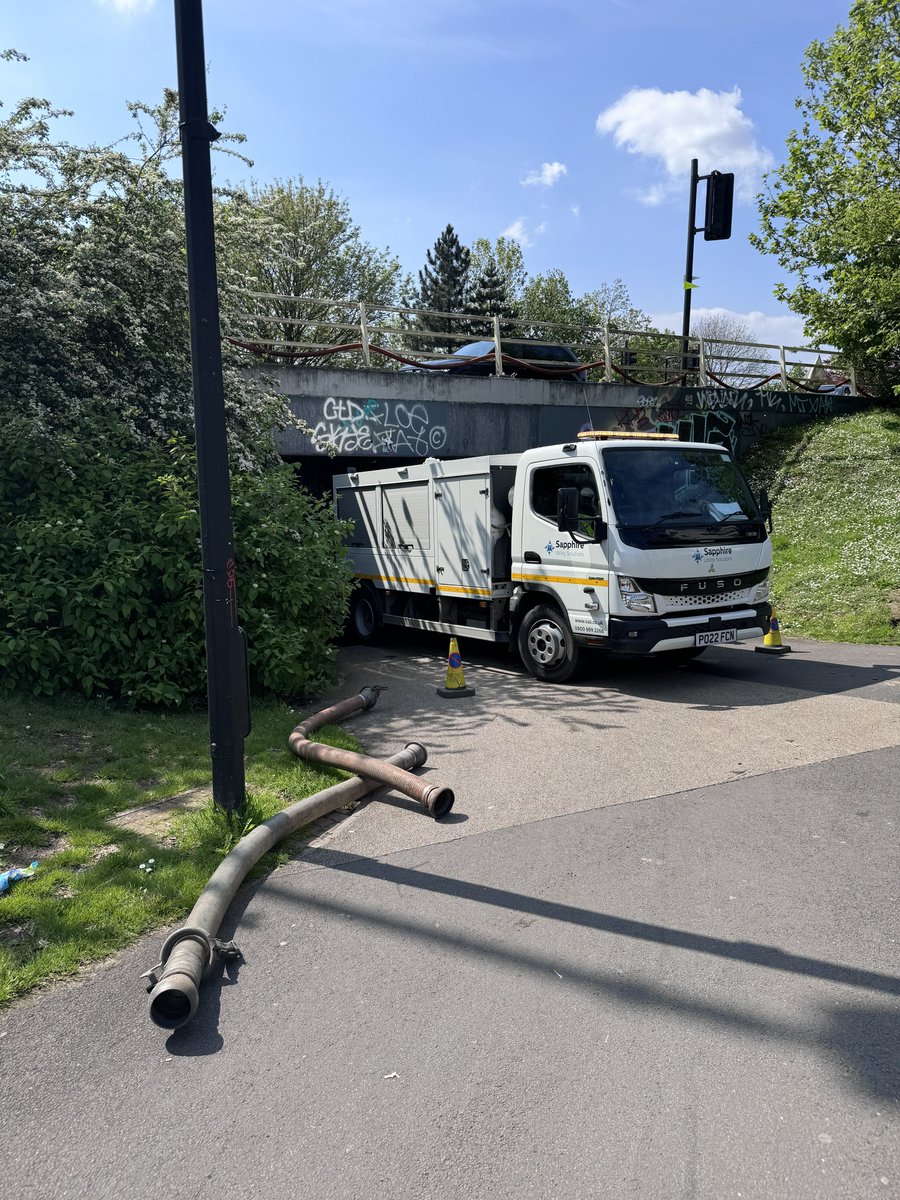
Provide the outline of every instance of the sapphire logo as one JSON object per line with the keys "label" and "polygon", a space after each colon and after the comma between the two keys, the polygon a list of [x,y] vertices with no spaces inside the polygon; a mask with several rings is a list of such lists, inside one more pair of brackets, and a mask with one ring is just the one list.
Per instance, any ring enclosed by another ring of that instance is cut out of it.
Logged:
{"label": "sapphire logo", "polygon": [[552,553],[554,549],[554,547],[553,543],[548,541],[547,546],[546,544],[546,549],[548,553]]}
{"label": "sapphire logo", "polygon": [[704,558],[703,554],[699,550],[695,550],[692,557],[695,562],[700,562]]}

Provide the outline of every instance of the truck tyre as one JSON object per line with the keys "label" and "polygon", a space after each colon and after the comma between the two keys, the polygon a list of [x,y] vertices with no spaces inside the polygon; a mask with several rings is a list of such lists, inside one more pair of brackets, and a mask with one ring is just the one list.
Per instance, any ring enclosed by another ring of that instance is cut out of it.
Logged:
{"label": "truck tyre", "polygon": [[576,671],[579,661],[579,648],[572,634],[567,621],[557,608],[551,605],[539,605],[529,611],[522,621],[518,635],[518,647],[520,656],[527,670],[536,678],[546,682],[561,683],[570,679]]}
{"label": "truck tyre", "polygon": [[382,628],[381,607],[377,593],[372,587],[364,585],[355,590],[351,596],[348,625],[348,634],[352,641],[364,644],[372,643],[378,636]]}

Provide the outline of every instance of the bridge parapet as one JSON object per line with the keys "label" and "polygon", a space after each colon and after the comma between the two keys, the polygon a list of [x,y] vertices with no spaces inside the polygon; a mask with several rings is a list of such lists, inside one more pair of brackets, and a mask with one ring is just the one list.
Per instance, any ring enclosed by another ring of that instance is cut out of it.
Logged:
{"label": "bridge parapet", "polygon": [[313,431],[313,439],[294,426],[279,433],[278,450],[287,459],[326,457],[395,458],[456,457],[521,451],[534,446],[571,440],[583,426],[639,432],[675,432],[683,438],[726,445],[740,456],[761,436],[778,426],[861,409],[867,402],[856,397],[833,394],[729,388],[580,383],[490,376],[474,377],[367,370],[349,370],[261,364],[254,369],[286,397],[292,413]]}

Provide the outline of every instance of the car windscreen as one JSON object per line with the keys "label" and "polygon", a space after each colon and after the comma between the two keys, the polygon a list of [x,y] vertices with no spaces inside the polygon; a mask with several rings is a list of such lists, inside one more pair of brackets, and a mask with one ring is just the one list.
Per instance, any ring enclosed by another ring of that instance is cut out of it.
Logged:
{"label": "car windscreen", "polygon": [[571,349],[565,346],[534,343],[524,343],[502,342],[502,348],[504,353],[524,361],[542,361],[572,363],[579,363],[579,359]]}
{"label": "car windscreen", "polygon": [[673,444],[657,447],[607,447],[602,453],[617,522],[620,526],[637,526],[663,529],[688,525],[721,526],[760,521],[760,513],[747,484],[730,454],[722,448],[712,446],[708,449],[684,448]]}

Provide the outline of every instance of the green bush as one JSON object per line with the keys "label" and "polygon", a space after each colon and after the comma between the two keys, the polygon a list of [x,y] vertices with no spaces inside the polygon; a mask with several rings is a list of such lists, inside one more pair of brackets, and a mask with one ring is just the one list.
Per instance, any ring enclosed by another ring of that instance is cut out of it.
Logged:
{"label": "green bush", "polygon": [[[195,461],[192,450],[179,440],[159,447],[115,427],[104,427],[84,441],[66,433],[47,441],[26,422],[9,422],[0,432],[0,550],[4,563],[4,583],[0,598],[0,688],[49,695],[77,689],[87,695],[106,694],[130,704],[179,704],[205,696],[204,626]],[[332,644],[344,620],[351,583],[338,524],[324,504],[297,487],[290,467],[276,465],[254,472],[232,472],[239,617],[248,637],[251,683],[255,690],[309,696],[328,680],[333,656]]]}

